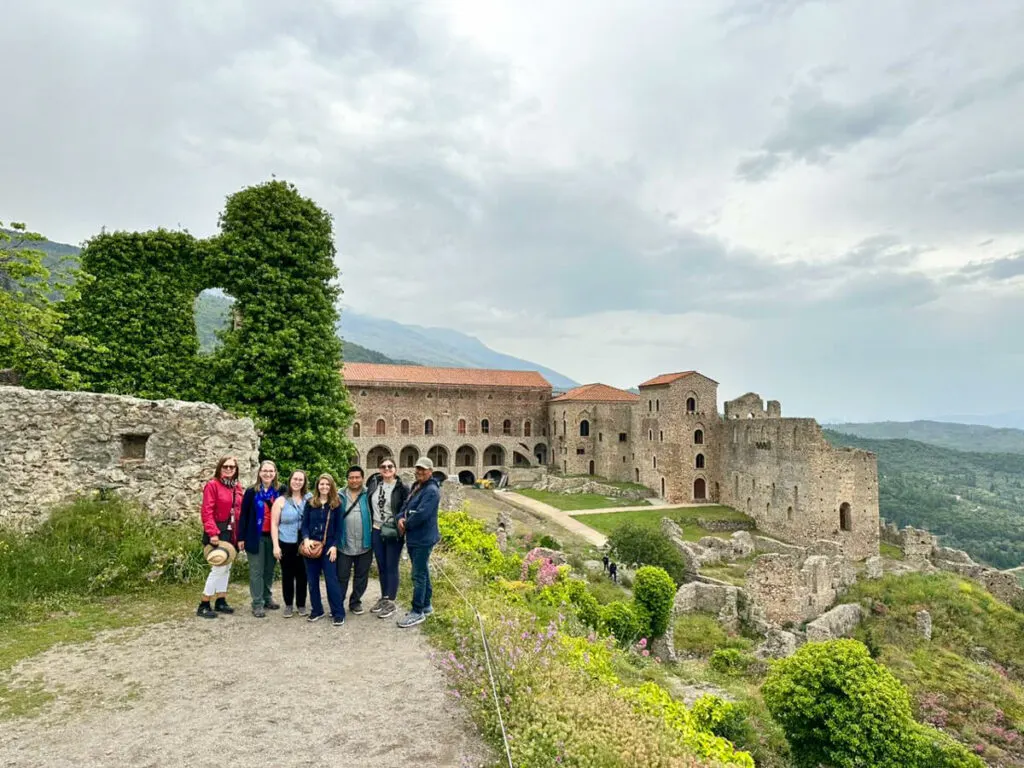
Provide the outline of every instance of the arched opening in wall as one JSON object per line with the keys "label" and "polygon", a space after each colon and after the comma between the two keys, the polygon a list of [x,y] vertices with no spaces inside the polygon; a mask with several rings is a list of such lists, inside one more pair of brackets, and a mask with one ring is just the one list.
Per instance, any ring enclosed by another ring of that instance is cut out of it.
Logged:
{"label": "arched opening in wall", "polygon": [[534,454],[539,464],[543,466],[547,464],[547,446],[541,442],[534,446]]}
{"label": "arched opening in wall", "polygon": [[652,459],[653,465],[653,469],[657,469],[657,458],[655,455]]}
{"label": "arched opening in wall", "polygon": [[468,470],[461,470],[458,474],[459,482],[464,485],[469,485],[471,486],[475,484],[476,480],[474,473]]}
{"label": "arched opening in wall", "polygon": [[771,507],[771,503],[769,502],[767,503],[766,504],[766,519],[770,519]]}
{"label": "arched opening in wall", "polygon": [[660,442],[664,442],[664,434],[663,430],[659,430],[659,440]]}
{"label": "arched opening in wall", "polygon": [[444,483],[447,479],[447,474],[442,471],[434,471],[431,476],[439,483]]}
{"label": "arched opening in wall", "polygon": [[379,466],[381,462],[387,459],[393,459],[393,455],[391,451],[387,446],[379,445],[372,448],[368,451],[366,463],[368,467],[375,468]]}
{"label": "arched opening in wall", "polygon": [[655,404],[655,410],[656,412],[660,412],[660,399],[656,399]]}
{"label": "arched opening in wall", "polygon": [[588,437],[590,433],[590,425],[588,420],[585,419],[580,422],[579,427],[579,435],[582,437]]}
{"label": "arched opening in wall", "polygon": [[352,427],[352,437],[357,438],[361,436],[361,426],[359,422],[355,422]]}
{"label": "arched opening in wall", "polygon": [[706,500],[706,481],[702,478],[698,478],[694,480],[693,491],[693,498],[696,500]]}
{"label": "arched opening in wall", "polygon": [[462,435],[466,435],[467,424],[465,419],[459,419],[457,425],[457,434]]}
{"label": "arched opening in wall", "polygon": [[847,502],[843,502],[840,506],[839,510],[840,520],[840,529],[843,531],[852,531],[852,514],[851,505]]}
{"label": "arched opening in wall", "polygon": [[705,469],[705,458],[704,454],[700,453],[696,455],[695,462],[695,469]]}
{"label": "arched opening in wall", "polygon": [[563,419],[562,423],[563,429],[563,436],[567,436],[567,421]]}
{"label": "arched opening in wall", "polygon": [[793,505],[796,509],[799,505],[799,489],[796,484],[793,488]]}
{"label": "arched opening in wall", "polygon": [[503,435],[512,435],[512,421],[507,419],[503,421],[502,430]]}
{"label": "arched opening in wall", "polygon": [[505,463],[505,449],[499,445],[491,445],[486,448],[484,452],[484,466],[503,466]]}
{"label": "arched opening in wall", "polygon": [[702,429],[697,429],[694,433],[693,442],[697,445],[702,445],[704,442],[704,433]]}
{"label": "arched opening in wall", "polygon": [[491,480],[496,486],[500,484],[503,474],[500,470],[492,469],[485,473],[484,479]]}
{"label": "arched opening in wall", "polygon": [[739,494],[739,483],[740,479],[738,473],[734,475],[734,495],[738,500]]}
{"label": "arched opening in wall", "polygon": [[456,450],[455,459],[455,463],[456,467],[474,467],[476,464],[476,451],[471,445],[463,445]]}
{"label": "arched opening in wall", "polygon": [[413,468],[420,456],[418,448],[414,446],[406,446],[400,451],[399,464],[400,468]]}
{"label": "arched opening in wall", "polygon": [[432,419],[426,419],[424,422],[424,434],[429,436],[434,434],[434,423]]}
{"label": "arched opening in wall", "polygon": [[386,434],[386,423],[384,419],[378,419],[375,424],[375,434],[379,436]]}
{"label": "arched opening in wall", "polygon": [[518,467],[527,467],[531,466],[529,458],[524,455],[518,451],[513,451],[513,466]]}
{"label": "arched opening in wall", "polygon": [[222,345],[221,333],[231,330],[238,330],[241,326],[241,314],[236,308],[236,299],[222,289],[214,288],[201,291],[195,298],[193,304],[193,316],[201,355],[209,355]]}
{"label": "arched opening in wall", "polygon": [[428,457],[433,463],[435,467],[447,467],[449,462],[449,457],[448,450],[443,446],[439,445],[435,445],[428,450]]}
{"label": "arched opening in wall", "polygon": [[665,496],[665,492],[666,488],[665,479],[663,476],[660,480],[660,485],[661,491],[660,489],[661,497],[664,498]]}
{"label": "arched opening in wall", "polygon": [[403,435],[408,435],[410,430],[410,424],[408,419],[402,419],[400,423],[400,433]]}
{"label": "arched opening in wall", "polygon": [[481,434],[489,434],[489,419],[481,419],[480,430]]}
{"label": "arched opening in wall", "polygon": [[640,481],[640,472],[639,468],[635,468],[635,482],[639,483]]}
{"label": "arched opening in wall", "polygon": [[588,466],[588,471],[589,475],[594,475],[595,473],[595,462],[592,460],[590,460]]}
{"label": "arched opening in wall", "polygon": [[532,436],[532,425],[530,420],[526,420],[523,425],[523,436],[528,437]]}
{"label": "arched opening in wall", "polygon": [[793,508],[794,507],[791,506],[787,507],[787,522],[792,522],[793,518]]}
{"label": "arched opening in wall", "polygon": [[746,511],[748,515],[750,514],[752,510],[751,503],[751,499],[749,496],[746,501]]}
{"label": "arched opening in wall", "polygon": [[567,461],[563,460],[563,474],[567,474]]}
{"label": "arched opening in wall", "polygon": [[696,412],[697,405],[696,404],[696,399],[693,397],[688,397],[686,401],[686,411],[691,414]]}
{"label": "arched opening in wall", "polygon": [[653,430],[649,430],[649,441],[653,441]]}

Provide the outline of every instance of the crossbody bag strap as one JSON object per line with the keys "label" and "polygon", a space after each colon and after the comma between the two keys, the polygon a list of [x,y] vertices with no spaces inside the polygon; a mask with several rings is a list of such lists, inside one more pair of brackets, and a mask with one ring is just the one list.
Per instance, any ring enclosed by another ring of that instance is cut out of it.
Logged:
{"label": "crossbody bag strap", "polygon": [[326,540],[328,532],[331,513],[331,509],[328,504],[327,509],[328,509],[322,541],[321,542],[322,546],[326,546]]}

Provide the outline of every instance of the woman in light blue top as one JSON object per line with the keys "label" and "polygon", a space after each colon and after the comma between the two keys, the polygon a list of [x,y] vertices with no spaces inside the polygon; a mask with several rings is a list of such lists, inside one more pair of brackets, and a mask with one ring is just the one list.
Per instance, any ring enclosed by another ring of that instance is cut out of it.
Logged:
{"label": "woman in light blue top", "polygon": [[285,618],[291,617],[296,607],[300,615],[306,615],[307,579],[303,559],[298,552],[300,523],[305,502],[313,496],[308,492],[306,473],[302,470],[294,470],[289,479],[287,493],[280,496],[275,502],[271,511],[271,534],[274,557],[281,562],[282,578],[282,589],[285,606],[281,616]]}

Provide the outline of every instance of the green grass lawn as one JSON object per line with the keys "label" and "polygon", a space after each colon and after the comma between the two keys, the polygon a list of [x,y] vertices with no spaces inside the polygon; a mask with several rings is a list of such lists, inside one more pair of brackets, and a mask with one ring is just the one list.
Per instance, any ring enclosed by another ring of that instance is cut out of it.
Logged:
{"label": "green grass lawn", "polygon": [[632,500],[595,494],[563,494],[540,490],[530,489],[519,489],[517,493],[542,502],[562,510],[581,510],[613,507],[634,506],[648,507],[647,502],[640,500]]}
{"label": "green grass lawn", "polygon": [[884,542],[881,542],[879,546],[881,556],[893,560],[904,560],[904,555],[901,549],[896,545]]}
{"label": "green grass lawn", "polygon": [[631,522],[655,528],[660,527],[660,520],[664,517],[668,517],[679,523],[683,530],[684,540],[695,541],[705,536],[711,535],[727,538],[732,534],[711,532],[697,525],[696,519],[749,521],[747,516],[731,508],[719,505],[707,505],[699,507],[671,508],[650,508],[579,516],[575,519],[609,536],[620,525],[626,522]]}

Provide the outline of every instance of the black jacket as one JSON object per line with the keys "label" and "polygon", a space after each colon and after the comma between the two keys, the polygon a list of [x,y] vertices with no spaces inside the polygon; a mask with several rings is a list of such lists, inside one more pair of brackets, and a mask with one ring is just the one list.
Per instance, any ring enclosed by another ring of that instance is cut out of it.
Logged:
{"label": "black jacket", "polygon": [[[404,484],[400,478],[396,475],[396,486],[391,495],[390,503],[392,515],[397,516],[409,494],[409,489]],[[366,489],[371,508],[371,516],[375,506],[375,494],[383,480],[380,474],[377,473],[370,477],[366,485]]]}

